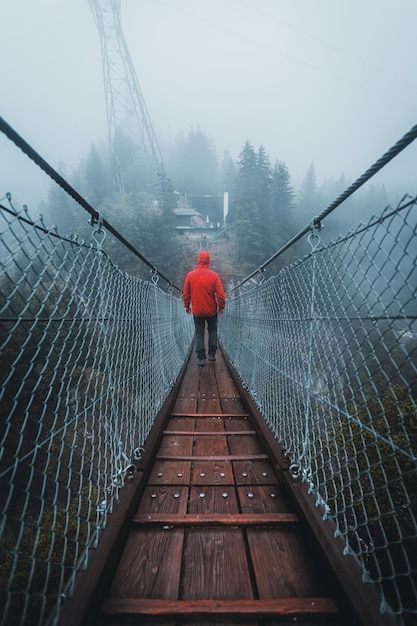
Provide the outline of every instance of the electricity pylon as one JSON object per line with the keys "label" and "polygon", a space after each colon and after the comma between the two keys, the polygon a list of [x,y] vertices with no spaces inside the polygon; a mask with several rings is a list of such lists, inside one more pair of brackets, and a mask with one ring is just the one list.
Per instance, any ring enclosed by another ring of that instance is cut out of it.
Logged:
{"label": "electricity pylon", "polygon": [[88,0],[100,35],[109,141],[114,163],[114,174],[117,188],[123,194],[131,191],[144,190],[153,191],[152,186],[156,184],[157,175],[163,168],[163,160],[124,35],[122,29],[120,0]]}

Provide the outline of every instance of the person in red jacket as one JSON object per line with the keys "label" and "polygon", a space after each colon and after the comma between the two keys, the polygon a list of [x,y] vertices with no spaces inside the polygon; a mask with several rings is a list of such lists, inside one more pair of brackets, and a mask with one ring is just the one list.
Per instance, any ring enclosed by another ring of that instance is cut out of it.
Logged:
{"label": "person in red jacket", "polygon": [[219,275],[214,271],[210,269],[210,254],[206,251],[201,251],[198,256],[197,268],[189,272],[185,279],[183,290],[183,301],[187,314],[193,314],[195,327],[195,347],[199,366],[205,366],[206,353],[204,337],[206,324],[208,331],[208,361],[214,361],[217,348],[217,314],[222,315],[225,307],[226,297]]}

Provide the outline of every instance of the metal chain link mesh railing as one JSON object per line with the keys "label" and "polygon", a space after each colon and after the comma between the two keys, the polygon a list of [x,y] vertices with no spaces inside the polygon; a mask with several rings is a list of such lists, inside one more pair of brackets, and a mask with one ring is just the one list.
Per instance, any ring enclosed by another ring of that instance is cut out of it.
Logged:
{"label": "metal chain link mesh railing", "polygon": [[[102,249],[103,227],[152,270],[152,265],[0,118],[0,129],[88,213],[97,227],[90,245],[46,228],[41,219],[35,224],[27,212],[0,201],[0,510],[0,626],[43,625],[52,613],[57,617],[63,594],[69,594],[77,572],[87,566],[90,550],[96,546],[122,488],[133,471],[156,415],[179,372],[193,339],[192,319],[184,314],[181,300],[159,288],[157,278],[167,279],[156,270],[150,282],[138,280],[115,267]],[[334,519],[337,533],[344,538],[346,554],[353,554],[362,565],[364,580],[377,582],[382,592],[381,610],[394,612],[403,626],[410,626],[417,621],[417,317],[417,199],[406,201],[330,244],[320,246],[318,232],[322,220],[417,137],[417,125],[316,219],[310,236],[311,253],[256,287],[246,289],[250,279],[312,230],[308,225],[235,289],[218,326],[223,346],[279,442],[287,449],[293,477],[307,482],[325,518]]]}
{"label": "metal chain link mesh railing", "polygon": [[224,348],[276,437],[288,451],[294,478],[307,481],[324,511],[324,518],[332,518],[346,543],[346,553],[353,554],[363,566],[364,581],[375,581],[382,590],[382,611],[393,611],[403,625],[417,622],[417,425],[417,199],[403,202],[395,211],[387,207],[380,217],[327,245],[320,246],[317,231],[310,234],[311,254],[255,287],[238,289],[228,301],[227,314],[220,319],[219,331]]}
{"label": "metal chain link mesh railing", "polygon": [[59,604],[61,594],[71,587],[77,571],[87,565],[89,552],[96,544],[122,488],[134,468],[156,415],[176,379],[190,347],[193,335],[192,321],[184,313],[181,300],[157,286],[157,279],[145,282],[126,274],[113,265],[102,249],[103,231],[95,231],[91,245],[60,236],[40,221],[33,223],[26,209],[17,211],[11,203],[3,202],[0,208],[0,407],[0,491],[1,513],[0,540],[0,625],[7,626],[18,624],[43,624]]}

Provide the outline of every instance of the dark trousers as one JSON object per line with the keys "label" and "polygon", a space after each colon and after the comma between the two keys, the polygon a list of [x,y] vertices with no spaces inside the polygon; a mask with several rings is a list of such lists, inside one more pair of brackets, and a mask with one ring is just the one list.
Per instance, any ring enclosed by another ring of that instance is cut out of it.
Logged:
{"label": "dark trousers", "polygon": [[215,355],[217,348],[217,315],[209,317],[194,317],[195,333],[195,348],[198,359],[205,359],[206,355],[205,346],[205,328],[207,322],[208,336],[208,351],[209,355]]}

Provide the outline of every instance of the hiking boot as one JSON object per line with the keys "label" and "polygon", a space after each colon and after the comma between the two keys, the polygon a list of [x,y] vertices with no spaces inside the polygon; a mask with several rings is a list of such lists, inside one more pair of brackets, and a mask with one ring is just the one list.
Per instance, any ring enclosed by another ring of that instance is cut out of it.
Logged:
{"label": "hiking boot", "polygon": [[215,362],[215,355],[209,355],[208,357],[208,361],[213,362]]}
{"label": "hiking boot", "polygon": [[202,367],[204,367],[206,363],[205,360],[206,359],[198,359],[198,365]]}

